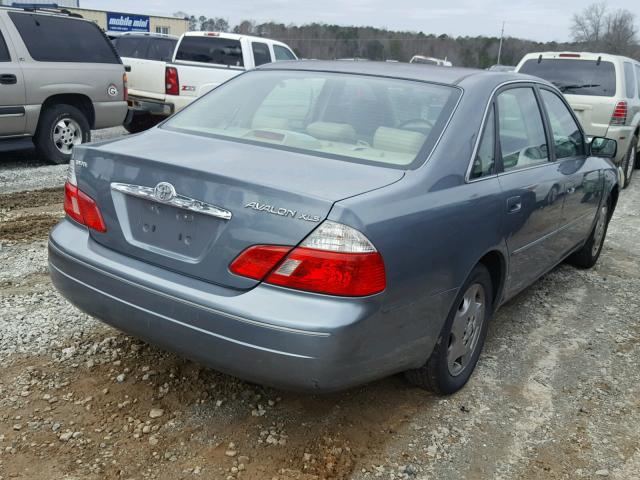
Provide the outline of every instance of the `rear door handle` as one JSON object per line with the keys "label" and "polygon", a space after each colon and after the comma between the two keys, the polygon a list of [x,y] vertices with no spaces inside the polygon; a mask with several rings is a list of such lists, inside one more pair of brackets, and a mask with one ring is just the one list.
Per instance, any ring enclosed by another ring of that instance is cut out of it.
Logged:
{"label": "rear door handle", "polygon": [[522,200],[520,196],[515,196],[507,199],[507,213],[510,214],[520,212],[522,209]]}
{"label": "rear door handle", "polygon": [[0,74],[0,84],[15,84],[17,83],[17,79],[16,75],[12,74]]}

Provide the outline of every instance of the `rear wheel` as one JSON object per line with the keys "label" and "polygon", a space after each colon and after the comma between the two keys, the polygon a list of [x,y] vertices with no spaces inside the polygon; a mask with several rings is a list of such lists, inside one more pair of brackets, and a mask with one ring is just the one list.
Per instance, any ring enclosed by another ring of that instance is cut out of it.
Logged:
{"label": "rear wheel", "polygon": [[597,262],[602,250],[608,227],[610,216],[610,199],[607,199],[599,208],[596,220],[591,234],[583,247],[568,258],[569,263],[579,268],[592,268]]}
{"label": "rear wheel", "polygon": [[90,126],[84,114],[75,107],[65,104],[57,104],[49,107],[41,113],[36,133],[33,140],[39,154],[50,163],[59,164],[68,163],[74,146],[90,141]]}
{"label": "rear wheel", "polygon": [[638,138],[634,136],[629,147],[627,154],[622,164],[622,168],[624,173],[624,183],[623,188],[627,188],[631,181],[635,166],[637,154],[637,148]]}
{"label": "rear wheel", "polygon": [[408,381],[418,386],[442,394],[451,394],[462,388],[467,382],[474,370],[484,344],[488,325],[493,309],[493,287],[490,275],[486,267],[480,263],[474,269],[462,288],[451,310],[434,349],[430,357],[423,367],[405,372]]}

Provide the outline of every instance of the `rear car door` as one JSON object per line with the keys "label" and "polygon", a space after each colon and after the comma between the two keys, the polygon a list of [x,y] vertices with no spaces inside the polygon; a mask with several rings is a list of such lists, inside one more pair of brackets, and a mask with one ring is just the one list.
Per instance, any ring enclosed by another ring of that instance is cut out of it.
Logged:
{"label": "rear car door", "polygon": [[563,183],[556,164],[550,154],[543,116],[534,87],[530,85],[520,85],[515,87],[508,87],[499,92],[496,98],[496,112],[498,120],[498,158],[500,165],[498,177],[503,194],[505,236],[510,255],[509,278],[507,295],[513,294],[527,286],[557,262],[560,257],[557,232],[562,222],[562,207]]}
{"label": "rear car door", "polygon": [[11,52],[10,47],[5,39],[5,33],[4,28],[0,23],[0,133],[0,137],[5,136],[20,135],[25,133],[26,122],[25,107],[25,85],[22,70],[16,57],[15,53]]}
{"label": "rear car door", "polygon": [[558,234],[558,238],[562,252],[567,253],[580,243],[585,240],[589,233],[602,195],[603,180],[598,161],[588,158],[586,154],[587,150],[583,133],[570,109],[557,93],[545,87],[541,87],[539,92],[547,114],[554,152],[558,165],[558,169],[564,181],[564,197],[561,229]]}

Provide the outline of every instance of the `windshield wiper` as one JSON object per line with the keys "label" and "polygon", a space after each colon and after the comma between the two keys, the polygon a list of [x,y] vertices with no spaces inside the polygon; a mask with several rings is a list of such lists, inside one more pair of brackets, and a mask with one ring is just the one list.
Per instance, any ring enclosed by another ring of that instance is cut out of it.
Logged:
{"label": "windshield wiper", "polygon": [[599,84],[563,84],[559,82],[552,82],[553,84],[557,86],[560,91],[564,93],[566,90],[570,90],[586,88],[593,88],[602,86]]}

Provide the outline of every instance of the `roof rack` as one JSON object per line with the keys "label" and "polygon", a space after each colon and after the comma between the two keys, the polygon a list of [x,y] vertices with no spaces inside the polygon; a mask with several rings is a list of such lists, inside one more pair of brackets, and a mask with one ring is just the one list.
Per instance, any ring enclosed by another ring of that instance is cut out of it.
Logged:
{"label": "roof rack", "polygon": [[40,4],[20,3],[15,3],[12,5],[4,5],[0,6],[1,9],[14,10],[30,12],[41,12],[50,14],[65,15],[70,17],[79,18],[84,18],[80,14],[72,12],[66,8],[62,8],[51,6],[46,6],[42,7],[38,6]]}

